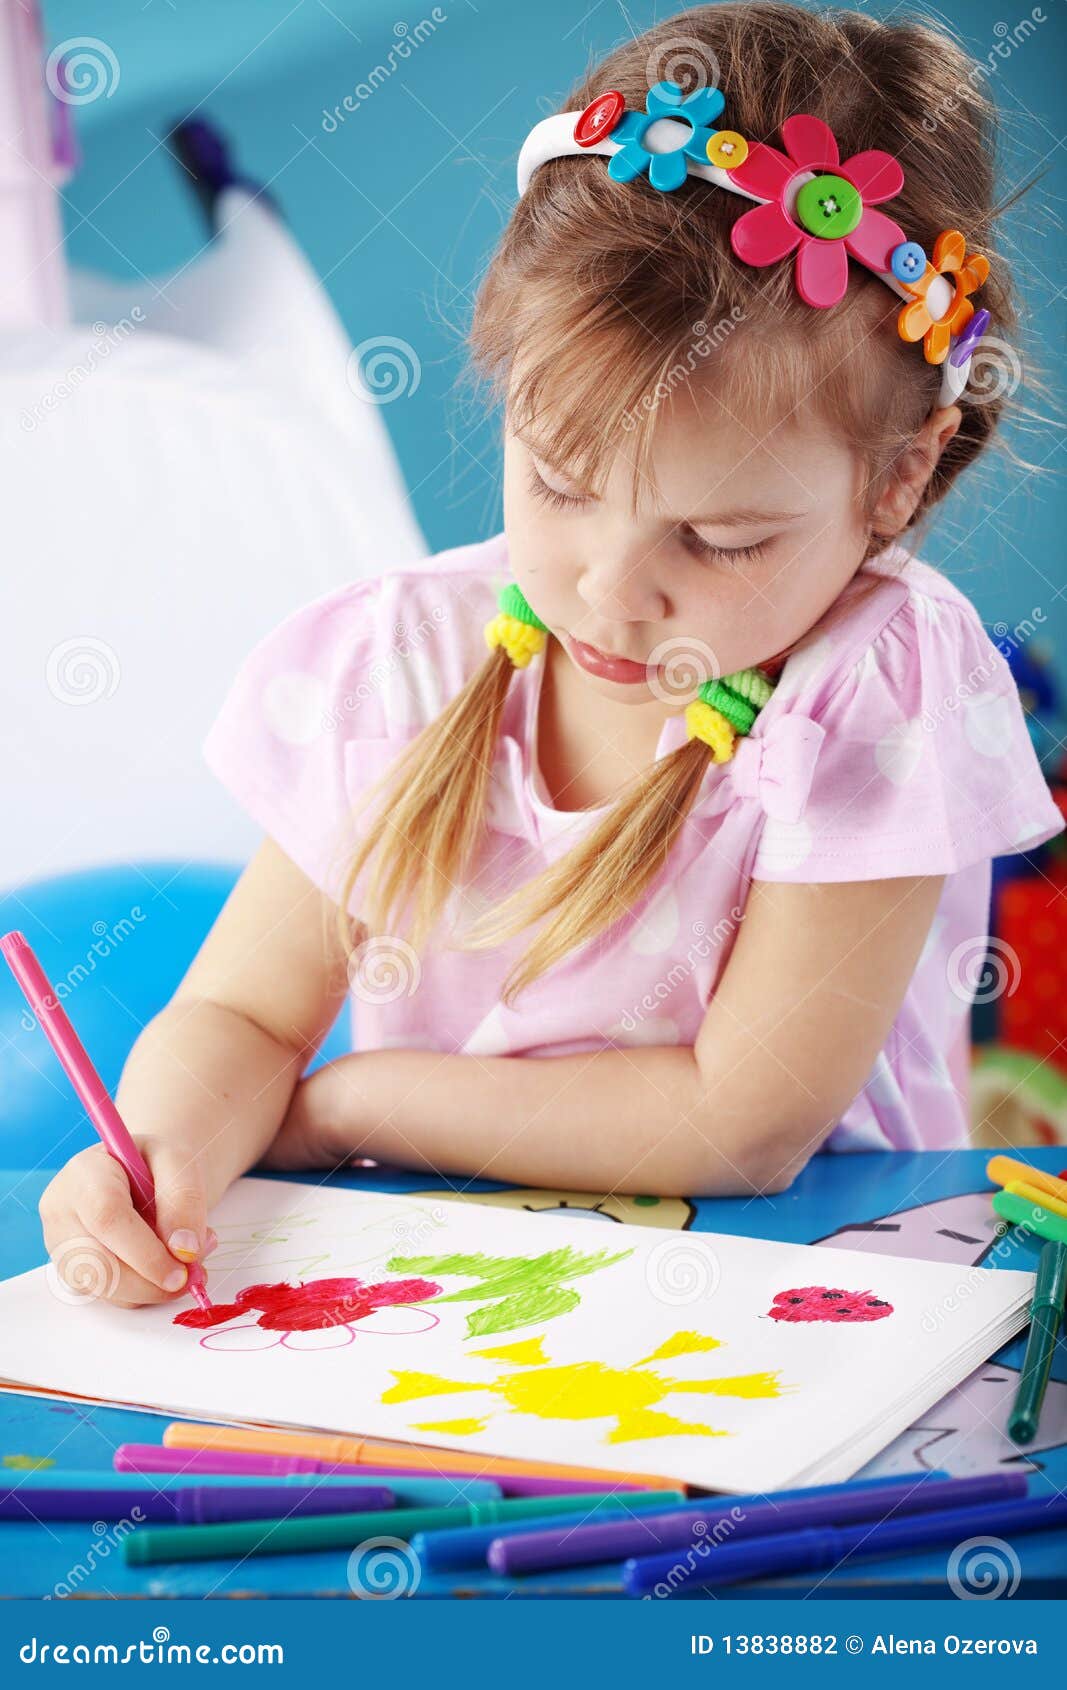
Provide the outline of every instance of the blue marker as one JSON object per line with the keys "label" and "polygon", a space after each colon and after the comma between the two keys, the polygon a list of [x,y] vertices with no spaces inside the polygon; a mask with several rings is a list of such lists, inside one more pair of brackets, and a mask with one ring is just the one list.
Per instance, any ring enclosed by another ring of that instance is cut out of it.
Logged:
{"label": "blue marker", "polygon": [[[1050,1498],[1030,1498],[838,1528],[805,1531],[718,1545],[687,1581],[701,1587],[720,1587],[758,1578],[826,1569],[849,1557],[865,1560],[908,1554],[928,1547],[960,1543],[972,1536],[987,1534],[1009,1539],[1011,1534],[1067,1528],[1067,1497],[1054,1495]],[[672,1589],[677,1585],[681,1551],[627,1560],[623,1568],[623,1587],[629,1596],[645,1596],[670,1579]]]}
{"label": "blue marker", "polygon": [[[561,1543],[579,1543],[587,1532],[612,1519],[632,1519],[637,1513],[688,1520],[711,1513],[764,1506],[773,1507],[795,1500],[811,1501],[826,1496],[851,1498],[901,1488],[900,1478],[876,1478],[829,1486],[811,1487],[765,1495],[725,1499],[719,1496],[702,1499],[683,1497],[650,1509],[643,1498],[650,1493],[633,1493],[612,1497],[580,1521],[573,1514],[547,1513],[552,1499],[546,1498],[546,1516],[536,1520],[514,1521],[506,1527],[458,1527],[417,1534],[410,1544],[424,1570],[437,1572],[485,1566],[490,1545],[498,1540],[525,1537],[555,1531]],[[583,1561],[620,1560],[629,1548],[619,1553],[562,1555],[541,1565],[556,1567]],[[906,1483],[913,1488],[949,1478],[940,1471],[912,1476]],[[651,1553],[655,1539],[650,1523],[641,1540]],[[686,1536],[691,1535],[691,1526],[686,1527]]]}

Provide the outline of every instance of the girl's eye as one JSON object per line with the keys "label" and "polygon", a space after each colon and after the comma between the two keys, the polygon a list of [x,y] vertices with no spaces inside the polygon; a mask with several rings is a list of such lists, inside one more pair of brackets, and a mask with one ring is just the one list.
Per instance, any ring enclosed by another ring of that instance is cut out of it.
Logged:
{"label": "girl's eye", "polygon": [[568,494],[549,486],[531,462],[529,465],[528,486],[531,493],[553,508],[574,508],[586,502],[582,496]]}
{"label": "girl's eye", "polygon": [[763,555],[767,542],[763,541],[738,548],[722,548],[704,540],[700,536],[693,534],[690,542],[697,555],[707,558],[727,568],[739,567],[758,560]]}

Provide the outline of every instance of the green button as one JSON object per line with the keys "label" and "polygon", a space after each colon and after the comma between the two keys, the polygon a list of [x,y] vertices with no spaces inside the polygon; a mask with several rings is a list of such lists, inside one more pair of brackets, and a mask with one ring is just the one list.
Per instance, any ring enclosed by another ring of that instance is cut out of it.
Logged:
{"label": "green button", "polygon": [[854,186],[839,176],[828,174],[822,174],[805,183],[798,192],[795,204],[795,215],[798,222],[811,234],[828,239],[838,239],[851,233],[860,222],[863,212],[863,202],[860,194]]}

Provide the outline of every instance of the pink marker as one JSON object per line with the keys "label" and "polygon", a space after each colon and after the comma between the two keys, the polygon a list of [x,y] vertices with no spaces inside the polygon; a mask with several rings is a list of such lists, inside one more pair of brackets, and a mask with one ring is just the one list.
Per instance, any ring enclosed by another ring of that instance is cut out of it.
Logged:
{"label": "pink marker", "polygon": [[[412,1479],[411,1470],[386,1466],[336,1463],[320,1458],[273,1455],[259,1452],[247,1452],[130,1443],[119,1445],[113,1455],[114,1470],[148,1475],[158,1473],[281,1476],[302,1473],[339,1476],[349,1473],[386,1482],[391,1478]],[[503,1496],[554,1496],[588,1492],[589,1481],[534,1475],[492,1475]],[[482,1477],[473,1466],[470,1472],[449,1471],[444,1477],[457,1482]],[[635,1488],[622,1483],[612,1487],[621,1493]]]}
{"label": "pink marker", "polygon": [[[54,992],[30,944],[19,930],[0,937],[0,949],[41,1027],[54,1050],[108,1153],[120,1163],[129,1178],[134,1205],[139,1215],[154,1231],[156,1223],[154,1186],[148,1166],[129,1133],[105,1087]],[[211,1308],[202,1265],[195,1263],[187,1264],[187,1288],[201,1308]]]}

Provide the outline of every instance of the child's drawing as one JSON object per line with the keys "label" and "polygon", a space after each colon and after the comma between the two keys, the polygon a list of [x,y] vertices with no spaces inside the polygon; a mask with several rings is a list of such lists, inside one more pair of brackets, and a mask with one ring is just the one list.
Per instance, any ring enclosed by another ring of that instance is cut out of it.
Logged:
{"label": "child's drawing", "polygon": [[778,1292],[773,1299],[769,1314],[774,1321],[796,1323],[802,1322],[859,1323],[879,1320],[893,1314],[893,1306],[868,1290],[855,1291],[817,1286],[810,1286]]}
{"label": "child's drawing", "polygon": [[[682,1434],[704,1437],[729,1435],[702,1422],[683,1420],[655,1407],[666,1398],[682,1393],[742,1398],[774,1398],[784,1394],[776,1373],[760,1372],[737,1376],[684,1380],[651,1369],[650,1363],[719,1348],[718,1339],[692,1332],[678,1332],[628,1368],[611,1367],[595,1360],[554,1366],[544,1352],[542,1336],[468,1353],[488,1360],[513,1364],[510,1370],[488,1383],[452,1379],[425,1373],[392,1370],[396,1383],[382,1395],[383,1405],[461,1393],[490,1393],[504,1401],[509,1411],[549,1420],[606,1420],[612,1422],[601,1441],[612,1444]],[[486,1431],[492,1412],[481,1415],[413,1423],[413,1429],[459,1436]]]}
{"label": "child's drawing", "polygon": [[263,1349],[279,1345],[296,1350],[316,1350],[343,1347],[362,1334],[405,1336],[437,1326],[439,1317],[430,1310],[415,1306],[438,1294],[441,1288],[427,1279],[413,1278],[367,1284],[353,1278],[331,1278],[295,1285],[284,1283],[252,1285],[239,1292],[234,1302],[184,1310],[174,1317],[174,1324],[191,1329],[211,1328],[200,1341],[203,1348],[232,1351]]}
{"label": "child's drawing", "polygon": [[683,1198],[637,1195],[633,1196],[610,1192],[602,1195],[580,1191],[533,1188],[518,1188],[487,1192],[475,1192],[442,1188],[412,1193],[416,1197],[428,1197],[535,1213],[563,1214],[570,1218],[622,1224],[650,1226],[660,1229],[683,1230],[691,1226],[697,1212],[693,1203]]}
{"label": "child's drawing", "polygon": [[467,1337],[477,1337],[500,1334],[565,1315],[580,1304],[579,1292],[564,1282],[591,1274],[626,1259],[633,1251],[627,1250],[613,1254],[607,1251],[584,1252],[569,1246],[535,1256],[507,1257],[463,1253],[435,1256],[391,1257],[386,1265],[390,1272],[429,1274],[437,1278],[459,1275],[476,1280],[474,1284],[438,1297],[437,1302],[477,1302],[485,1305],[467,1314]]}

